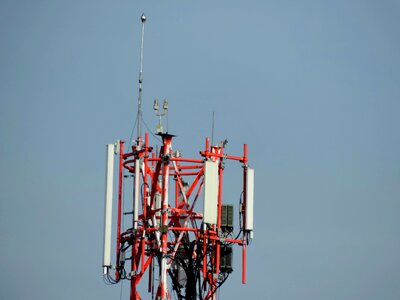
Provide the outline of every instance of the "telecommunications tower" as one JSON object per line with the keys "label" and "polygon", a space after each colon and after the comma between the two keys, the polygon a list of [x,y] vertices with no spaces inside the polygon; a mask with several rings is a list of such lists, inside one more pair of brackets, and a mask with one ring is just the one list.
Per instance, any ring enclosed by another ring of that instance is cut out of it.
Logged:
{"label": "telecommunications tower", "polygon": [[[241,247],[242,259],[242,283],[246,283],[246,248],[253,236],[254,170],[248,166],[247,145],[243,145],[243,155],[235,156],[225,153],[225,141],[213,146],[206,137],[204,149],[199,150],[199,158],[186,158],[173,148],[173,135],[163,129],[162,118],[168,111],[168,101],[164,99],[163,112],[160,112],[158,100],[154,101],[153,109],[160,120],[156,131],[162,143],[154,148],[149,145],[149,136],[147,132],[142,136],[142,99],[144,26],[147,18],[142,14],[138,109],[137,114],[137,136],[132,145],[121,140],[107,145],[103,265],[103,276],[106,281],[113,284],[127,279],[130,283],[130,300],[146,299],[167,300],[175,298],[192,300],[199,299],[211,300],[216,298],[216,292],[227,279],[232,270],[233,245]],[[234,228],[234,205],[223,203],[223,179],[226,161],[237,161],[243,176],[240,192],[238,209],[239,213],[238,228]],[[114,180],[114,156],[117,156],[117,191],[115,197],[113,192]],[[116,219],[116,227],[112,225],[113,205],[117,208]],[[116,245],[112,248],[112,235],[116,235]],[[124,222],[128,216],[129,226]],[[128,185],[132,191],[125,191]]]}

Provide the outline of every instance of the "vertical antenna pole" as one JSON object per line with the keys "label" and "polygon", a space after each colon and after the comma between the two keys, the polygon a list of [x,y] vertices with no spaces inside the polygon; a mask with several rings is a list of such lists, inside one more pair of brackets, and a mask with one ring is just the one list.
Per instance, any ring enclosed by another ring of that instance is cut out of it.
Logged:
{"label": "vertical antenna pole", "polygon": [[[219,165],[219,179],[218,194],[218,198],[217,215],[218,213],[217,220],[217,232],[220,232],[221,226],[222,206],[223,176],[224,167],[223,166],[223,160],[224,159],[220,158]],[[220,269],[220,249],[221,245],[219,241],[217,241],[216,248],[216,273],[218,276]],[[221,147],[218,152],[222,157],[224,153],[224,148]]]}
{"label": "vertical antenna pole", "polygon": [[241,225],[243,226],[242,237],[242,284],[246,284],[246,272],[247,266],[246,257],[247,235],[247,233],[245,229],[246,228],[247,202],[247,167],[248,169],[247,160],[247,144],[244,144],[243,157],[243,200],[244,198],[242,209],[243,224]]}
{"label": "vertical antenna pole", "polygon": [[212,117],[212,132],[211,141],[211,145],[214,145],[214,134],[215,118],[215,112],[213,112]]}
{"label": "vertical antenna pole", "polygon": [[[123,174],[123,165],[124,145],[124,141],[119,141],[119,168],[118,189],[118,214],[117,229],[116,262],[116,266],[118,267],[120,262],[120,236],[121,232],[122,212],[122,196]],[[116,279],[119,280],[119,274],[118,269],[117,269],[115,273]]]}
{"label": "vertical antenna pole", "polygon": [[146,15],[142,14],[141,19],[142,24],[141,33],[141,39],[140,58],[140,62],[139,83],[139,93],[138,100],[137,125],[137,143],[139,146],[140,142],[142,127],[142,106],[141,108],[142,100],[142,93],[143,73],[143,58],[144,38],[144,27],[146,19]]}

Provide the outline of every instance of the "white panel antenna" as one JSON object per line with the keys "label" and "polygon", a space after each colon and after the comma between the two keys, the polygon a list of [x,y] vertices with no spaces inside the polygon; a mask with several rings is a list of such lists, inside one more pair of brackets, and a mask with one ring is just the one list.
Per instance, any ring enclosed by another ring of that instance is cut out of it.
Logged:
{"label": "white panel antenna", "polygon": [[252,231],[253,231],[254,227],[253,224],[254,204],[254,169],[250,168],[247,169],[246,184],[246,219],[245,230]]}
{"label": "white panel antenna", "polygon": [[134,229],[137,229],[137,225],[139,213],[139,207],[140,187],[140,161],[141,160],[137,159],[135,161],[135,170],[134,189],[134,206],[133,210],[134,218],[133,216],[134,225]]}
{"label": "white panel antenna", "polygon": [[114,144],[107,144],[106,165],[106,182],[105,197],[104,220],[104,235],[103,262],[104,274],[107,274],[108,270],[111,266],[111,244],[112,222],[112,209],[113,187],[114,149]]}
{"label": "white panel antenna", "polygon": [[218,162],[210,161],[206,161],[204,171],[204,197],[203,218],[203,222],[210,224],[217,224],[218,210],[218,189],[219,185],[218,166]]}

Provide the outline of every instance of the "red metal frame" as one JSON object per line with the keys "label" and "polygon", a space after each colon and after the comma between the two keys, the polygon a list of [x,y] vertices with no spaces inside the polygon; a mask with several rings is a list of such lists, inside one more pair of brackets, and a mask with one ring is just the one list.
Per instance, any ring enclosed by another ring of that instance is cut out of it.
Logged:
{"label": "red metal frame", "polygon": [[[142,299],[138,290],[138,286],[147,271],[149,281],[147,291],[153,293],[154,287],[153,283],[155,276],[153,269],[157,265],[159,269],[159,280],[154,299],[171,299],[171,292],[168,288],[168,278],[171,274],[174,263],[184,248],[191,256],[186,258],[191,261],[195,261],[201,278],[201,292],[204,299],[215,299],[215,292],[220,281],[220,259],[221,245],[225,243],[237,244],[242,247],[242,282],[246,283],[246,252],[247,236],[244,230],[240,239],[226,237],[221,235],[221,220],[224,161],[231,160],[241,162],[243,169],[243,189],[242,220],[243,228],[245,223],[246,197],[247,145],[244,145],[243,156],[235,156],[225,155],[223,147],[211,146],[207,137],[204,150],[200,151],[201,159],[176,157],[172,149],[172,143],[173,135],[165,133],[160,135],[162,139],[162,145],[158,154],[154,153],[148,142],[148,134],[146,133],[143,145],[139,138],[136,146],[132,146],[131,152],[124,153],[124,141],[119,142],[118,218],[117,231],[116,260],[116,281],[126,278],[131,279],[131,291],[130,300]],[[218,209],[217,225],[201,225],[203,214],[195,211],[197,203],[204,186],[204,163],[207,159],[217,162],[219,166]],[[138,221],[133,220],[131,228],[121,232],[122,223],[122,202],[125,197],[122,193],[123,180],[131,180],[131,177],[124,178],[123,173],[125,169],[133,175],[137,167],[140,171],[140,189],[134,192],[140,194]],[[131,261],[130,271],[122,273],[121,252],[127,252],[130,247]],[[172,180],[174,192],[170,193],[168,189]],[[161,196],[161,203],[156,203],[159,196]],[[168,197],[173,194],[172,202]]]}

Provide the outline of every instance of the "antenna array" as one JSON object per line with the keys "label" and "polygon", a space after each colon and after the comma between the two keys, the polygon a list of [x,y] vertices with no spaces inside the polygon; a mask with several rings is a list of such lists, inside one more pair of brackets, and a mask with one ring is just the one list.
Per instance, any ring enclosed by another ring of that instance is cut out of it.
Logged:
{"label": "antenna array", "polygon": [[[146,17],[141,15],[142,27],[139,82],[137,143],[126,150],[124,140],[107,146],[107,159],[103,271],[105,280],[111,283],[117,283],[122,280],[130,280],[130,300],[142,299],[142,282],[147,281],[147,290],[153,299],[171,300],[171,294],[175,292],[177,299],[215,299],[217,291],[227,279],[233,270],[232,263],[233,245],[242,247],[242,283],[246,283],[246,249],[253,234],[254,170],[248,166],[247,145],[243,145],[243,154],[239,156],[228,155],[225,151],[226,141],[213,146],[206,137],[205,145],[198,158],[183,158],[179,151],[174,151],[172,142],[174,135],[164,132],[161,123],[161,117],[168,111],[168,102],[164,101],[164,113],[159,113],[158,100],[154,104],[154,110],[160,119],[157,133],[162,139],[159,151],[150,146],[147,132],[143,142],[141,129],[142,115],[142,75],[144,28]],[[243,179],[239,207],[239,232],[234,235],[233,205],[223,203],[223,179],[226,161],[237,161],[242,168]],[[111,245],[113,194],[113,179],[114,153],[118,158],[117,223],[116,233],[115,264],[111,263]],[[133,193],[123,193],[124,182],[132,181]],[[131,217],[131,222],[126,229],[122,219],[123,214]],[[132,206],[132,211],[123,211],[123,206]]]}

